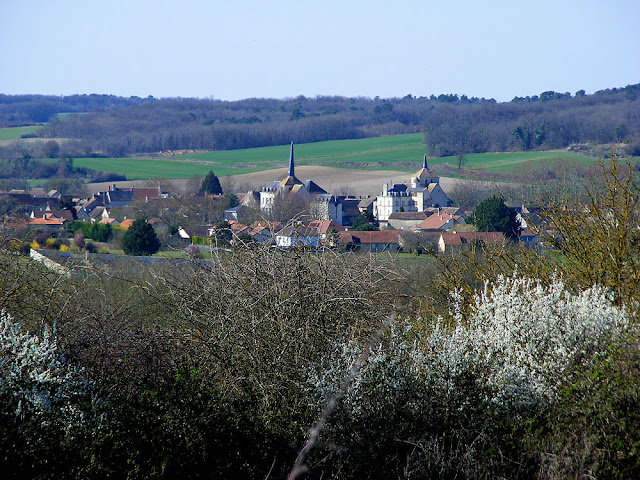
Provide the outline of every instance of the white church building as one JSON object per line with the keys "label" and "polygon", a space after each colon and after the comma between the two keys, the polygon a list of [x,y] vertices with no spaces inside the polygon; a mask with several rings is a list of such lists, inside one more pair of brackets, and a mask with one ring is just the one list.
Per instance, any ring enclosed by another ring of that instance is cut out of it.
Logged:
{"label": "white church building", "polygon": [[264,188],[255,196],[246,196],[247,200],[259,195],[259,209],[267,214],[274,206],[275,200],[278,195],[290,195],[300,199],[308,205],[309,213],[314,219],[323,220],[332,220],[341,225],[343,221],[342,203],[339,198],[330,194],[325,190],[314,182],[310,180],[300,181],[295,175],[294,150],[292,141],[291,145],[288,172],[287,176],[280,181],[276,181]]}

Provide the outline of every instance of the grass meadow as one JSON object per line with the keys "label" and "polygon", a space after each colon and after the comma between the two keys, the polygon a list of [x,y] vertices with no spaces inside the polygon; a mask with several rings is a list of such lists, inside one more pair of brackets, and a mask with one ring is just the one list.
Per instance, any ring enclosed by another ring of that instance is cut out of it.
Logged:
{"label": "grass meadow", "polygon": [[43,127],[39,126],[24,126],[22,127],[14,127],[0,128],[0,140],[17,140],[21,138],[21,135],[28,134],[33,134]]}
{"label": "grass meadow", "polygon": [[[170,157],[144,158],[74,158],[74,165],[99,170],[123,173],[130,179],[138,179],[158,177],[171,178],[186,178],[196,175],[203,175],[212,170],[219,176],[235,175],[286,167],[289,156],[289,145],[282,145],[238,150],[206,152]],[[393,170],[412,173],[420,167],[424,153],[422,134],[411,134],[350,140],[328,141],[294,145],[296,165],[308,165],[370,170]],[[572,158],[587,164],[593,162],[592,158],[564,151],[526,152],[471,154],[466,155],[465,168],[484,170],[488,172],[507,173],[527,162],[563,158]],[[457,157],[443,157],[428,159],[430,167],[447,163],[452,166],[457,166]]]}

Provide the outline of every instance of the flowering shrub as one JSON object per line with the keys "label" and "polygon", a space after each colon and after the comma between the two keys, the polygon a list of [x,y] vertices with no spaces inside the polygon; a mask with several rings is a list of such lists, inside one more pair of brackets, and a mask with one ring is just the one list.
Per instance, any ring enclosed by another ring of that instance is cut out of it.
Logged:
{"label": "flowering shrub", "polygon": [[[571,296],[559,279],[546,288],[532,279],[501,276],[496,284],[486,284],[484,291],[475,296],[476,305],[466,319],[462,316],[459,297],[454,293],[453,328],[440,317],[427,334],[421,334],[408,322],[392,326],[385,343],[374,350],[358,375],[344,401],[356,409],[358,393],[376,377],[384,381],[375,388],[385,390],[393,386],[397,379],[409,374],[446,392],[454,388],[455,379],[466,372],[482,376],[482,382],[492,388],[494,402],[529,404],[552,397],[557,383],[562,380],[566,370],[577,362],[587,364],[597,355],[605,351],[610,342],[620,338],[629,324],[625,311],[611,305],[609,298],[601,288],[595,287]],[[312,382],[325,398],[334,391],[344,375],[345,370],[361,353],[360,347],[352,342],[339,345],[340,354],[321,375],[312,376]]]}
{"label": "flowering shrub", "polygon": [[27,333],[22,333],[18,324],[14,322],[10,315],[2,311],[0,317],[0,394],[9,396],[9,402],[15,409],[15,417],[20,418],[30,413],[38,414],[47,413],[56,408],[61,408],[70,421],[75,415],[73,405],[78,398],[86,394],[89,386],[79,371],[68,363],[60,351],[58,344],[52,332],[45,326],[41,337]]}
{"label": "flowering shrub", "polygon": [[[511,401],[528,403],[552,397],[558,383],[564,379],[564,373],[577,362],[585,365],[591,363],[596,355],[603,354],[611,341],[618,340],[628,327],[628,319],[624,310],[612,306],[610,297],[602,288],[594,287],[575,295],[568,294],[562,281],[557,280],[546,288],[534,280],[514,277],[500,277],[498,282],[492,285],[486,284],[483,292],[475,297],[476,306],[472,311],[467,329],[470,334],[468,338],[467,361],[487,367],[487,380],[496,392],[496,400],[506,402]],[[459,313],[456,318],[458,324],[462,323]]]}
{"label": "flowering shrub", "polygon": [[[629,322],[625,311],[613,306],[605,290],[595,287],[576,295],[567,292],[563,283],[557,279],[547,288],[535,280],[513,277],[500,277],[495,284],[486,284],[484,290],[475,296],[475,305],[467,315],[462,314],[461,297],[454,293],[452,318],[447,321],[441,318],[425,329],[405,319],[392,326],[381,344],[373,349],[360,369],[351,376],[352,384],[340,400],[340,405],[324,434],[353,455],[365,458],[383,457],[387,453],[395,458],[423,456],[413,461],[422,469],[420,474],[428,476],[466,475],[478,467],[491,468],[485,452],[496,451],[495,443],[503,441],[499,433],[492,439],[482,432],[502,428],[541,405],[548,405],[575,366],[589,366],[614,341],[622,339]],[[310,369],[308,379],[318,407],[322,406],[348,377],[346,373],[364,352],[356,342],[345,342],[336,346],[334,357]],[[371,475],[378,469],[387,467],[388,458],[376,467],[356,475]],[[413,446],[404,453],[398,453],[399,442]],[[451,466],[455,454],[451,445],[458,449],[459,466]],[[447,466],[426,467],[439,457]],[[362,438],[377,438],[375,446],[363,444]],[[482,476],[477,471],[470,476]]]}

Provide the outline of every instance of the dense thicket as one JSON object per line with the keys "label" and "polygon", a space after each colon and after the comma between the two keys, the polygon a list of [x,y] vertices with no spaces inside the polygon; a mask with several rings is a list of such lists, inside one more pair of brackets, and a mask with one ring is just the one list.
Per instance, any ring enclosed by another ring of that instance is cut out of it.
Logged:
{"label": "dense thicket", "polygon": [[[546,92],[534,97],[514,98],[511,102],[499,103],[489,99],[450,95],[380,99],[321,96],[310,98],[302,96],[286,99],[249,99],[233,102],[208,99],[118,99],[111,96],[41,97],[44,104],[75,100],[67,111],[88,111],[86,114],[49,118],[50,124],[38,135],[76,139],[77,154],[88,155],[96,152],[115,157],[131,154],[183,149],[222,150],[285,144],[291,141],[299,143],[424,131],[428,154],[438,156],[476,152],[559,148],[579,143],[629,142],[633,151],[640,140],[640,86],[632,85],[626,87],[603,90],[592,95]],[[20,103],[13,97],[0,97],[0,105],[8,111]],[[38,106],[37,98],[31,98],[29,105]]]}

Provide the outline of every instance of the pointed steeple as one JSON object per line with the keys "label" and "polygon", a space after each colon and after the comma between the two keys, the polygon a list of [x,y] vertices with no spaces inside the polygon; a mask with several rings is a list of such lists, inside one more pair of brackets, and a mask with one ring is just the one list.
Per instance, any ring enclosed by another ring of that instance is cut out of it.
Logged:
{"label": "pointed steeple", "polygon": [[294,153],[293,150],[293,142],[291,142],[290,156],[289,163],[288,174],[286,178],[282,180],[279,184],[283,186],[287,185],[291,186],[292,185],[302,184],[302,182],[295,177]]}
{"label": "pointed steeple", "polygon": [[291,142],[290,153],[289,165],[288,176],[291,177],[295,177],[294,168],[294,157],[293,142]]}
{"label": "pointed steeple", "polygon": [[427,157],[425,153],[423,161],[423,165],[422,168],[424,169],[428,169],[427,161]]}

